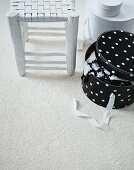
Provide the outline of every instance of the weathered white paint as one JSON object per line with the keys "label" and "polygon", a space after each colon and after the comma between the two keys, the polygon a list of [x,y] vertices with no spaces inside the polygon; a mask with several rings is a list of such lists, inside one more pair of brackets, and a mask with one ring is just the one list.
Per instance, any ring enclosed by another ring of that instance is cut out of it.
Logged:
{"label": "weathered white paint", "polygon": [[36,64],[34,65],[38,64],[42,64],[40,65],[45,64],[66,64],[66,61],[42,61],[30,60],[26,60],[26,64]]}
{"label": "weathered white paint", "polygon": [[22,32],[24,39],[25,42],[29,41],[28,40],[28,23],[26,22],[21,22],[22,28]]}
{"label": "weathered white paint", "polygon": [[65,30],[64,26],[63,28],[61,27],[37,27],[29,26],[28,29],[31,30],[47,30],[52,31],[50,30],[55,31],[64,31]]}
{"label": "weathered white paint", "polygon": [[29,31],[29,36],[65,36],[65,33],[59,32],[39,32]]}
{"label": "weathered white paint", "polygon": [[16,62],[18,70],[20,76],[23,76],[25,73],[25,65],[24,50],[23,40],[21,30],[20,22],[18,20],[18,15],[17,13],[13,13],[9,12],[7,15],[10,29],[12,39],[15,53]]}
{"label": "weathered white paint", "polygon": [[[48,14],[44,8],[45,1],[41,2],[44,4],[39,4],[40,2],[39,0],[37,6],[38,12],[33,10],[33,2],[31,1],[25,1],[23,8],[22,5],[20,1],[16,0],[16,2],[12,1],[11,2],[11,7],[13,11],[17,9],[19,13],[10,13],[10,15],[8,15],[9,24],[15,52],[16,56],[16,61],[19,73],[21,76],[25,74],[25,67],[28,69],[51,70],[58,70],[67,70],[67,71],[69,75],[73,75],[75,73],[76,57],[77,42],[78,24],[79,16],[74,11],[74,5],[72,5],[76,2],[74,0],[70,1],[62,0],[58,1],[61,5],[64,2],[65,7],[61,6],[62,7],[61,14],[58,7],[57,10],[57,15],[53,15],[50,9],[50,13]],[[64,29],[66,33],[66,51],[64,52],[53,52],[45,51],[47,52],[25,52],[25,42],[28,41],[28,37],[29,35],[36,36],[64,36],[65,34],[64,32],[55,32],[58,31],[63,31]],[[54,28],[50,28],[28,27],[28,22],[58,22],[61,21],[65,22],[65,27],[67,28],[60,28],[56,27]],[[25,56],[66,56],[66,62],[64,61],[42,61],[26,60],[25,62]],[[63,67],[41,67],[25,66],[25,63],[26,64],[33,64],[37,65],[41,64],[67,64],[67,69]],[[39,30],[45,30],[45,32],[36,32]],[[46,30],[52,31],[54,32],[46,32]],[[56,3],[56,8],[57,6],[57,2]],[[52,2],[51,0],[49,1]],[[36,30],[34,31],[31,30]]]}
{"label": "weathered white paint", "polygon": [[41,67],[37,66],[39,67],[35,66],[37,67],[31,66],[26,66],[26,69],[29,70],[68,70],[64,67]]}
{"label": "weathered white paint", "polygon": [[62,52],[58,51],[51,51],[43,52],[45,51],[40,52],[42,51],[38,52],[34,51],[35,52],[25,52],[25,55],[28,56],[45,56],[43,57],[48,56],[66,56],[66,53],[61,51]]}
{"label": "weathered white paint", "polygon": [[76,56],[77,42],[78,26],[79,17],[78,14],[75,13],[71,15],[68,18],[68,20],[66,26],[66,51],[67,65],[67,69],[68,75],[73,75],[75,71],[76,60]]}

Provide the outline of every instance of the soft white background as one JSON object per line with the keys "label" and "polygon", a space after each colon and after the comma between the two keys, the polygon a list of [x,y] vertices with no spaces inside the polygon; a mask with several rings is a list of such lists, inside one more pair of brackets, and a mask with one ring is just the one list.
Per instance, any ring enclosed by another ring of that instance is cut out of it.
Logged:
{"label": "soft white background", "polygon": [[[65,71],[61,72],[57,71],[41,71],[27,72],[26,77],[19,77],[17,72],[12,44],[10,37],[6,16],[6,13],[9,8],[9,0],[1,0],[0,3],[0,170],[134,170],[134,105],[124,109],[117,110],[113,110],[109,129],[106,131],[102,131],[90,126],[87,120],[75,117],[71,110],[72,106],[72,97],[75,96],[80,102],[80,109],[99,120],[101,120],[104,110],[104,108],[97,106],[88,99],[83,92],[81,86],[81,78],[86,47],[83,52],[79,52],[77,55],[77,62],[76,73],[73,77],[68,77]],[[46,39],[39,37],[35,38],[30,36],[30,40],[27,45],[28,49],[40,50],[41,49],[50,49],[54,48],[63,50],[64,44],[64,38],[55,39],[51,38]],[[84,1],[82,0],[78,2],[83,6],[78,6],[82,13],[84,11]]]}

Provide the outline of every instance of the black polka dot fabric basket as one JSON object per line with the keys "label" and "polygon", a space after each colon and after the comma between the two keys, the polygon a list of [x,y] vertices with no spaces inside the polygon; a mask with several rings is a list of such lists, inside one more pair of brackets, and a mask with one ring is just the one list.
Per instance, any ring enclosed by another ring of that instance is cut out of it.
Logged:
{"label": "black polka dot fabric basket", "polygon": [[113,108],[117,108],[116,109],[125,107],[133,103],[134,101],[134,34],[123,31],[118,30],[115,30],[111,31],[105,32],[98,37],[97,41],[90,46],[87,50],[85,57],[84,70],[84,72],[81,78],[82,78],[82,86],[83,90],[89,99],[93,101],[95,103],[101,106],[106,107],[108,103],[110,95],[113,94],[115,95],[115,100]]}

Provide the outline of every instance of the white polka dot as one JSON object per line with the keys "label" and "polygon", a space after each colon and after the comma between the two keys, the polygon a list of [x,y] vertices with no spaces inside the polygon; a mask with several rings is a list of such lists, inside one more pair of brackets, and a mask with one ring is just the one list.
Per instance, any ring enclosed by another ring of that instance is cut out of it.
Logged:
{"label": "white polka dot", "polygon": [[122,39],[119,39],[119,41],[122,41]]}
{"label": "white polka dot", "polygon": [[111,60],[108,60],[108,62],[111,62]]}
{"label": "white polka dot", "polygon": [[87,93],[84,94],[87,96]]}
{"label": "white polka dot", "polygon": [[106,87],[110,86],[108,85],[110,84],[106,84]]}
{"label": "white polka dot", "polygon": [[128,97],[131,97],[131,95],[128,95]]}
{"label": "white polka dot", "polygon": [[101,52],[103,51],[99,49],[99,52]]}
{"label": "white polka dot", "polygon": [[122,29],[121,32],[124,32]]}
{"label": "white polka dot", "polygon": [[124,49],[124,53],[127,53],[126,49],[125,51]]}
{"label": "white polka dot", "polygon": [[115,45],[118,45],[118,43],[115,43]]}
{"label": "white polka dot", "polygon": [[98,57],[99,56],[102,54],[98,53]]}
{"label": "white polka dot", "polygon": [[116,31],[114,31],[114,34],[116,34]]}
{"label": "white polka dot", "polygon": [[121,94],[118,94],[118,96],[121,96]]}
{"label": "white polka dot", "polygon": [[95,102],[95,99],[92,100]]}
{"label": "white polka dot", "polygon": [[134,56],[130,57],[133,59],[134,59]]}
{"label": "white polka dot", "polygon": [[121,102],[125,101],[123,100],[125,99],[121,99]]}
{"label": "white polka dot", "polygon": [[110,39],[111,39],[111,37],[107,37]]}
{"label": "white polka dot", "polygon": [[132,74],[130,74],[130,77],[133,77],[134,75]]}
{"label": "white polka dot", "polygon": [[130,91],[130,89],[127,89],[127,91]]}
{"label": "white polka dot", "polygon": [[92,90],[91,93],[92,94],[93,94]]}
{"label": "white polka dot", "polygon": [[130,36],[133,36],[131,33]]}
{"label": "white polka dot", "polygon": [[114,90],[114,92],[117,92],[117,90]]}
{"label": "white polka dot", "polygon": [[131,46],[132,45],[128,45],[129,49]]}
{"label": "white polka dot", "polygon": [[100,91],[101,94],[103,94],[103,91]]}
{"label": "white polka dot", "polygon": [[125,39],[128,40],[127,36]]}
{"label": "white polka dot", "polygon": [[99,96],[97,95],[99,94],[95,93],[96,96]]}
{"label": "white polka dot", "polygon": [[115,72],[116,71],[112,71],[113,75]]}
{"label": "white polka dot", "polygon": [[109,51],[106,51],[107,54],[109,54]]}
{"label": "white polka dot", "polygon": [[89,84],[92,86],[92,83]]}
{"label": "white polka dot", "polygon": [[129,58],[126,58],[127,61],[129,61]]}
{"label": "white polka dot", "polygon": [[105,36],[102,36],[102,38],[105,38]]}
{"label": "white polka dot", "polygon": [[114,49],[114,46],[110,47],[113,49]]}
{"label": "white polka dot", "polygon": [[133,71],[132,67],[131,69],[130,67],[130,71]]}
{"label": "white polka dot", "polygon": [[129,102],[131,99],[128,99]]}
{"label": "white polka dot", "polygon": [[134,44],[134,40],[132,43]]}
{"label": "white polka dot", "polygon": [[105,102],[105,100],[102,100],[102,102]]}
{"label": "white polka dot", "polygon": [[87,84],[86,87],[87,88],[88,88]]}
{"label": "white polka dot", "polygon": [[120,66],[121,65],[117,65],[118,69]]}
{"label": "white polka dot", "polygon": [[107,43],[103,42],[101,43],[105,44]]}
{"label": "white polka dot", "polygon": [[125,65],[125,63],[120,63],[123,65]]}
{"label": "white polka dot", "polygon": [[118,56],[118,54],[115,54],[115,56]]}
{"label": "white polka dot", "polygon": [[96,83],[99,85],[99,82]]}

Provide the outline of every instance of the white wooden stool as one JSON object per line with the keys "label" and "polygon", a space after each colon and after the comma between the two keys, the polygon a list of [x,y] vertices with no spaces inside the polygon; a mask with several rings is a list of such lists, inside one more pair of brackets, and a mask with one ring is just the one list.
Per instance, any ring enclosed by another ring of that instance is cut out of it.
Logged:
{"label": "white wooden stool", "polygon": [[[75,0],[11,0],[10,5],[10,11],[8,14],[8,18],[10,30],[14,47],[17,67],[18,69],[19,75],[22,76],[25,74],[26,69],[53,70],[66,70],[66,68],[69,75],[73,75],[75,73],[76,57],[77,42],[78,24],[79,17],[77,13],[76,15],[75,8]],[[25,52],[25,43],[28,39],[28,22],[65,22],[66,40],[66,51],[64,52]],[[29,60],[25,60],[26,56],[38,56],[36,55],[43,56],[66,56],[66,60],[67,68],[61,67],[40,67],[38,66],[34,67],[33,65],[50,64],[64,64],[64,62],[62,61],[46,61]],[[29,66],[29,64],[32,64],[32,66]]]}

